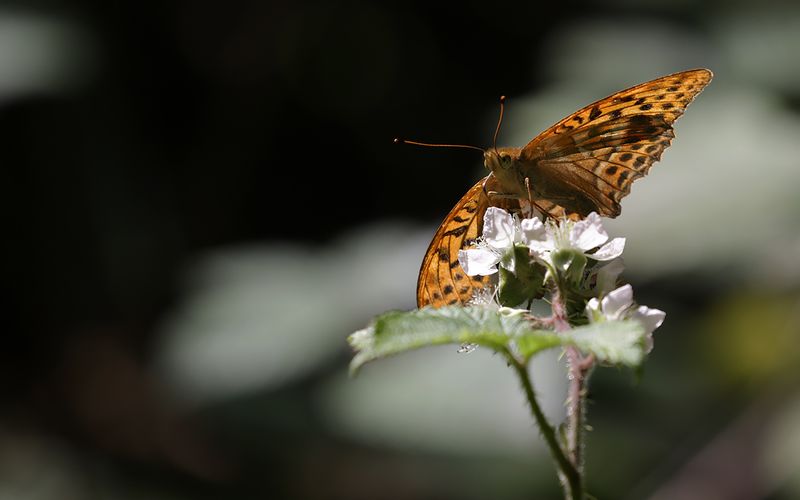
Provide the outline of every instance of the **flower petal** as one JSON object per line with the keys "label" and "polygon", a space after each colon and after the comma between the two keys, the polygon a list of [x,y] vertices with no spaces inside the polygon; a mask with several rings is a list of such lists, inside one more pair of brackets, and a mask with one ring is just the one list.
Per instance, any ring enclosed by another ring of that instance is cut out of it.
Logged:
{"label": "flower petal", "polygon": [[556,249],[555,236],[551,225],[542,223],[537,217],[533,219],[525,219],[520,222],[522,236],[522,240],[529,248],[534,256],[539,258],[550,263],[550,252]]}
{"label": "flower petal", "polygon": [[459,262],[465,273],[470,276],[481,275],[490,275],[497,272],[497,265],[500,260],[500,255],[488,248],[482,248],[478,248],[459,250],[458,256]]}
{"label": "flower petal", "polygon": [[610,241],[598,249],[595,253],[590,255],[591,258],[600,261],[604,261],[611,260],[621,255],[624,249],[626,240],[625,238],[615,238]]}
{"label": "flower petal", "polygon": [[622,315],[633,303],[633,292],[631,284],[626,284],[607,294],[602,300],[601,305],[603,313],[610,320],[621,319]]}
{"label": "flower petal", "polygon": [[569,235],[570,245],[575,248],[586,251],[601,245],[608,240],[608,236],[602,226],[600,217],[597,213],[592,212],[583,220],[576,222],[572,227]]}
{"label": "flower petal", "polygon": [[645,340],[646,344],[646,350],[649,354],[653,347],[653,341],[652,332],[662,324],[666,314],[665,312],[657,309],[652,309],[645,306],[639,306],[635,312],[630,316],[640,321],[644,327],[647,333]]}
{"label": "flower petal", "polygon": [[622,258],[616,258],[599,268],[596,272],[596,289],[599,295],[604,295],[612,291],[616,286],[617,279],[624,269],[624,262]]}
{"label": "flower petal", "polygon": [[588,319],[592,322],[598,321],[603,316],[600,310],[601,306],[600,301],[596,298],[591,298],[587,303],[585,308],[585,312]]}
{"label": "flower petal", "polygon": [[649,335],[662,324],[665,318],[666,314],[665,312],[658,309],[650,308],[643,306],[639,306],[633,313],[631,317],[640,321],[643,325],[648,333]]}
{"label": "flower petal", "polygon": [[484,216],[483,235],[484,239],[489,246],[499,249],[508,249],[513,245],[515,233],[513,216],[504,210],[496,207],[488,207]]}
{"label": "flower petal", "polygon": [[527,245],[533,242],[542,243],[548,241],[548,234],[544,223],[539,218],[534,218],[530,219],[524,219],[520,222],[521,234],[521,241]]}

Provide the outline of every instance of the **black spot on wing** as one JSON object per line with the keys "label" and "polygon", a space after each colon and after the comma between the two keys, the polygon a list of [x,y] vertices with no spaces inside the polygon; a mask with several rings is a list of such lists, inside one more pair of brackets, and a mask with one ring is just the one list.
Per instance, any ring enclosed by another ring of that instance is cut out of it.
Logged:
{"label": "black spot on wing", "polygon": [[466,226],[460,226],[452,229],[444,233],[444,236],[460,236],[464,234],[468,229],[468,226],[464,225]]}

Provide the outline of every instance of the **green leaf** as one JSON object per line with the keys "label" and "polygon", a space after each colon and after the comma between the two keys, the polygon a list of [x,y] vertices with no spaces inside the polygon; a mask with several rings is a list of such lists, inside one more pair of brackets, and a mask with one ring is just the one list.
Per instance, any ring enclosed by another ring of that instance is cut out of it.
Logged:
{"label": "green leaf", "polygon": [[594,354],[598,361],[606,363],[636,367],[642,363],[646,354],[646,332],[642,324],[635,320],[624,320],[622,321],[608,321],[595,323],[575,328],[558,334],[565,337],[566,341],[585,352]]}
{"label": "green leaf", "polygon": [[553,337],[553,332],[534,329],[529,321],[521,314],[511,314],[487,307],[453,307],[427,308],[406,312],[390,312],[377,317],[370,326],[351,335],[348,339],[357,352],[350,365],[351,373],[355,373],[364,363],[387,356],[410,350],[432,345],[473,343],[486,347],[498,352],[506,352],[509,348],[511,341],[525,341],[532,352],[537,344],[540,350],[558,345],[558,341],[536,341],[537,336]]}
{"label": "green leaf", "polygon": [[564,345],[566,339],[553,331],[545,330],[534,330],[524,333],[514,340],[518,352],[527,362],[536,354],[544,350]]}
{"label": "green leaf", "polygon": [[531,259],[528,247],[520,245],[515,245],[512,252],[505,253],[499,269],[499,278],[498,298],[500,303],[506,306],[517,306],[539,296],[542,288],[545,271],[543,267]]}
{"label": "green leaf", "polygon": [[641,364],[646,354],[645,330],[639,321],[632,320],[599,322],[558,333],[552,331],[533,328],[532,323],[516,310],[453,306],[438,308],[428,307],[407,312],[393,311],[377,317],[370,326],[350,335],[347,340],[357,352],[350,364],[351,374],[355,374],[363,364],[380,358],[423,347],[436,345],[474,343],[504,354],[510,351],[517,353],[526,361],[543,350],[561,346],[575,346],[585,352],[594,354],[598,362],[636,367]]}

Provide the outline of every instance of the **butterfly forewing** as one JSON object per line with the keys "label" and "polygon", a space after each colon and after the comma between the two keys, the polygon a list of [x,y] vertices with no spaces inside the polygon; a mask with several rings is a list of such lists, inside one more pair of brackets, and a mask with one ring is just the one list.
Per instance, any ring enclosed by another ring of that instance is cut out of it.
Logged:
{"label": "butterfly forewing", "polygon": [[629,193],[632,181],[644,176],[675,137],[671,126],[683,113],[688,105],[709,82],[712,76],[711,71],[700,69],[673,74],[626,89],[587,106],[557,123],[539,135],[523,148],[520,156],[524,163],[536,165],[535,174],[530,176],[535,184],[537,175],[557,187],[574,192],[576,202],[571,206],[560,206],[558,200],[544,193],[543,200],[535,200],[535,204],[546,204],[545,200],[556,203],[557,207],[547,212],[552,215],[562,212],[586,216],[592,209],[605,216],[615,217],[621,212],[619,201]]}
{"label": "butterfly forewing", "polygon": [[681,115],[692,100],[710,81],[713,75],[708,69],[695,69],[669,75],[625,89],[593,103],[566,117],[537,136],[525,146],[524,151],[536,150],[538,145],[554,136],[568,134],[577,129],[583,129],[625,116],[638,115],[652,115],[659,116],[670,125]]}

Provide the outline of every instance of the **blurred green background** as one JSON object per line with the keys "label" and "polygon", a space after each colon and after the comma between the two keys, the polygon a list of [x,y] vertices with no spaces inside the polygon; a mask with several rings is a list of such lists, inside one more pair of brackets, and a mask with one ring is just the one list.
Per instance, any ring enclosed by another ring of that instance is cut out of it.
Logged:
{"label": "blurred green background", "polygon": [[[627,237],[625,278],[633,284],[638,302],[667,311],[666,323],[656,332],[655,348],[639,380],[627,371],[598,370],[591,385],[587,463],[589,491],[601,499],[800,499],[800,4],[774,1],[566,2],[274,2],[107,2],[27,0],[0,5],[0,135],[2,143],[4,344],[0,361],[0,499],[504,499],[559,498],[554,472],[510,370],[484,350],[460,356],[453,347],[420,351],[370,365],[354,380],[347,378],[347,335],[387,309],[412,309],[418,265],[436,226],[462,193],[484,173],[476,152],[395,147],[393,136],[485,146],[491,141],[500,93],[509,96],[500,144],[521,146],[547,126],[593,100],[657,76],[695,67],[710,67],[716,78],[676,125],[676,140],[646,180],[638,181],[608,233]],[[561,419],[565,380],[556,352],[533,366],[535,382],[550,418]]]}

